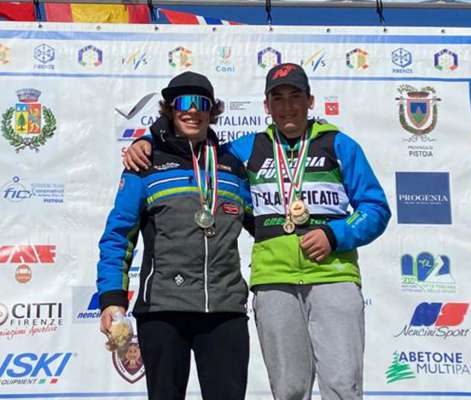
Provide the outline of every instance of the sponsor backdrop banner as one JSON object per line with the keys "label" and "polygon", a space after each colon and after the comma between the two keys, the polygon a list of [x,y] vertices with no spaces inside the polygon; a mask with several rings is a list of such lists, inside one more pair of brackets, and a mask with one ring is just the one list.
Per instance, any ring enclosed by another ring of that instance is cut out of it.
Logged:
{"label": "sponsor backdrop banner", "polygon": [[[470,110],[471,30],[428,28],[384,28],[260,27],[155,26],[0,23],[0,342],[0,398],[66,397],[144,399],[145,377],[137,341],[133,341],[125,355],[111,354],[104,349],[105,338],[99,331],[99,311],[95,282],[98,242],[118,186],[121,169],[121,152],[156,120],[160,91],[174,75],[186,70],[206,73],[215,85],[217,96],[225,101],[226,110],[214,127],[223,142],[263,129],[270,119],[263,110],[264,77],[269,68],[280,62],[295,62],[304,65],[317,101],[311,115],[329,120],[361,143],[386,191],[394,215],[387,231],[378,241],[360,250],[366,317],[365,391],[368,398],[430,398],[471,397],[471,271],[470,266],[471,210],[471,114]],[[252,348],[247,399],[271,399],[250,305]],[[142,246],[138,245],[133,263],[129,296],[132,304],[136,297]],[[248,277],[251,241],[245,233],[241,240],[244,274]],[[188,398],[201,398],[194,368],[188,390]],[[128,114],[143,97],[138,112]],[[315,386],[314,398],[320,398]]]}

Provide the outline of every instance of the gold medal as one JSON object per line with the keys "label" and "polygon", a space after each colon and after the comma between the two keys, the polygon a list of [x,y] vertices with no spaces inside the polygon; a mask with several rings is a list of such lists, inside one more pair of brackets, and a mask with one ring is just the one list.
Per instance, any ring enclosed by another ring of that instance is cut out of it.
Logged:
{"label": "gold medal", "polygon": [[283,225],[283,229],[287,234],[291,234],[295,231],[296,227],[296,226],[290,219],[286,219],[285,223]]}
{"label": "gold medal", "polygon": [[303,225],[307,222],[309,221],[310,215],[305,205],[302,200],[298,199],[298,200],[293,201],[289,208],[290,216],[293,223],[297,225]]}
{"label": "gold medal", "polygon": [[205,209],[200,209],[195,213],[194,218],[195,223],[200,227],[204,229],[210,228],[214,225],[215,221],[214,217],[209,210]]}

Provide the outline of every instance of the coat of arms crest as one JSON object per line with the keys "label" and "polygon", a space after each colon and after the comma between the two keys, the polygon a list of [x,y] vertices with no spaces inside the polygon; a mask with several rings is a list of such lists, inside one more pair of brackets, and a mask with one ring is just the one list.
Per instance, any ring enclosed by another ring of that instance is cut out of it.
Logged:
{"label": "coat of arms crest", "polygon": [[48,139],[53,136],[56,129],[56,120],[54,115],[50,109],[42,105],[38,102],[41,92],[35,89],[28,88],[16,91],[19,101],[16,105],[9,108],[3,113],[1,124],[1,130],[3,135],[15,149],[18,152],[26,148],[33,149],[38,152],[40,146],[45,144]]}

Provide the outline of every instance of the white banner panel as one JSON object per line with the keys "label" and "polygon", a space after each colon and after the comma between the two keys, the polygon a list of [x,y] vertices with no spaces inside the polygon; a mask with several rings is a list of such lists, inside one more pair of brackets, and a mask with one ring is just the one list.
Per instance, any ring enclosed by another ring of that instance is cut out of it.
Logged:
{"label": "white banner panel", "polygon": [[[206,74],[215,86],[217,96],[225,101],[226,110],[214,127],[223,142],[263,129],[270,120],[263,110],[264,77],[269,68],[279,62],[301,62],[308,74],[316,102],[312,116],[325,118],[361,143],[387,194],[394,215],[387,231],[378,241],[359,250],[366,309],[365,397],[376,399],[395,398],[440,399],[471,396],[471,311],[471,271],[469,267],[471,230],[471,128],[470,91],[471,69],[471,31],[466,29],[406,28],[369,28],[275,27],[271,32],[264,27],[153,26],[0,23],[0,33],[0,399],[31,398],[145,398],[144,371],[136,342],[122,359],[106,351],[99,327],[99,313],[95,282],[98,242],[115,195],[122,166],[120,152],[135,138],[140,136],[156,120],[159,95],[152,97],[142,109],[128,121],[116,109],[127,112],[144,96],[161,90],[173,76],[188,69]],[[272,399],[254,325],[251,318],[251,354],[247,400]],[[130,303],[136,298],[142,248],[139,244],[131,272]],[[244,274],[248,278],[251,241],[244,233],[241,240]],[[201,398],[194,368],[187,393],[189,398]],[[320,398],[316,387],[313,398]]]}

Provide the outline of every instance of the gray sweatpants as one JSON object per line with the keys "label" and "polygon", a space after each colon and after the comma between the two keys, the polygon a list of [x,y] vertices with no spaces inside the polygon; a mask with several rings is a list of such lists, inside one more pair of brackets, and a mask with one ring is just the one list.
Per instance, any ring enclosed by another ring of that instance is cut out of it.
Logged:
{"label": "gray sweatpants", "polygon": [[322,400],[362,400],[363,361],[364,345],[364,303],[360,288],[352,282],[310,285],[289,285],[281,284],[255,286],[254,306],[256,323],[264,359],[268,372],[271,389],[275,400],[310,400],[316,372]]}

